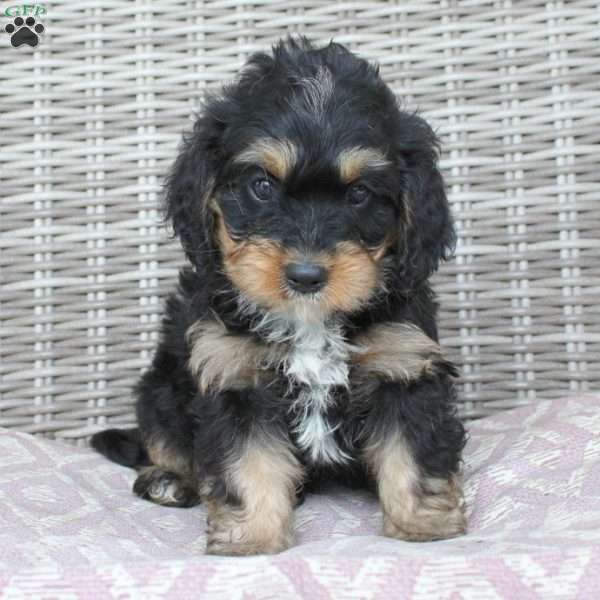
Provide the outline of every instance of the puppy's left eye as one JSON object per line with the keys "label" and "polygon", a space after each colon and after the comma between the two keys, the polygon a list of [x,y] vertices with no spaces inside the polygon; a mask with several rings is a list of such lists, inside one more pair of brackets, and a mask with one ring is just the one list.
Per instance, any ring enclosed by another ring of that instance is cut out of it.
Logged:
{"label": "puppy's left eye", "polygon": [[372,195],[371,191],[364,185],[360,184],[357,184],[350,187],[347,192],[347,198],[350,204],[356,207],[364,206],[367,202],[371,199]]}
{"label": "puppy's left eye", "polygon": [[274,187],[272,182],[266,177],[261,177],[254,180],[251,185],[253,193],[259,200],[264,201],[271,199],[274,193]]}

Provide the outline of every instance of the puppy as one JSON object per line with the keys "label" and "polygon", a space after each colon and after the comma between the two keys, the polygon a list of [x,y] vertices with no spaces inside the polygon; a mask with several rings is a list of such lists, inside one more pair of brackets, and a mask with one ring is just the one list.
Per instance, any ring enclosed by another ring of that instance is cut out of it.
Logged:
{"label": "puppy", "polygon": [[185,138],[166,185],[165,212],[192,266],[180,272],[178,289],[167,301],[161,339],[152,363],[136,387],[138,429],[96,433],[91,444],[110,459],[140,470],[133,489],[139,496],[166,506],[189,506],[204,500],[208,511],[207,551],[212,554],[243,555],[280,552],[292,544],[294,507],[303,487],[330,478],[372,487],[381,502],[384,534],[400,540],[423,541],[459,536],[466,528],[460,470],[465,432],[455,410],[454,369],[437,344],[436,301],[427,280],[451,250],[456,237],[437,162],[437,139],[425,120],[401,109],[375,67],[335,43],[316,49],[304,38],[281,41],[271,53],[252,56],[236,81],[207,102],[190,135]]}

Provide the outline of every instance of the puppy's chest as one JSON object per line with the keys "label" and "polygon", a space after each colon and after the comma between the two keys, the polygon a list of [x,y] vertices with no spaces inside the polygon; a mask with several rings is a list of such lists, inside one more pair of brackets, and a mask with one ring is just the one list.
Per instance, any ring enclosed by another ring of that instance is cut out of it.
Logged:
{"label": "puppy's chest", "polygon": [[349,384],[350,345],[346,342],[340,328],[336,326],[309,328],[297,328],[289,345],[283,364],[284,373],[289,383],[290,414],[294,439],[307,458],[314,464],[345,464],[350,458],[340,445],[339,429],[341,425],[339,401]]}

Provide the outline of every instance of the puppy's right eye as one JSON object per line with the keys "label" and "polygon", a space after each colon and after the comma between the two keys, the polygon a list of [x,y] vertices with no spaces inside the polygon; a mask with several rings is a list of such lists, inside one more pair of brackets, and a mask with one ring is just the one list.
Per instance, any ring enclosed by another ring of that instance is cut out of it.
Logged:
{"label": "puppy's right eye", "polygon": [[266,201],[271,199],[274,193],[273,184],[269,179],[265,177],[261,177],[254,180],[251,185],[253,192],[257,199],[262,201]]}
{"label": "puppy's right eye", "polygon": [[349,201],[353,206],[358,207],[365,206],[371,197],[371,193],[369,189],[364,185],[360,184],[355,184],[349,188],[347,195]]}

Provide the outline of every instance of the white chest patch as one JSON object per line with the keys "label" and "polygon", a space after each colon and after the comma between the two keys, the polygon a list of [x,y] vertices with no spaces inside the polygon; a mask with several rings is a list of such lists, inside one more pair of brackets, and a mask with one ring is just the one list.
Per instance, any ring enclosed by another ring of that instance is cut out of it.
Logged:
{"label": "white chest patch", "polygon": [[290,339],[290,350],[284,364],[284,370],[290,381],[302,387],[294,402],[293,409],[297,415],[294,424],[294,428],[299,446],[306,452],[313,463],[346,463],[350,458],[337,444],[334,434],[336,427],[329,423],[326,415],[332,401],[332,392],[335,387],[348,387],[348,363],[351,347],[345,340],[339,325],[326,326],[323,322],[297,325]]}
{"label": "white chest patch", "polygon": [[[356,349],[345,340],[340,323],[326,323],[319,319],[307,319],[301,312],[289,318],[265,313],[255,323],[253,329],[263,337],[267,343],[284,344],[289,349],[280,364],[292,387],[300,386],[300,390],[291,407],[295,415],[293,429],[298,444],[315,464],[345,463],[351,459],[339,446],[334,435],[337,425],[328,422],[327,413],[333,401],[332,392],[336,388],[349,386],[349,365],[350,353]],[[256,307],[242,299],[239,310],[255,315]]]}

